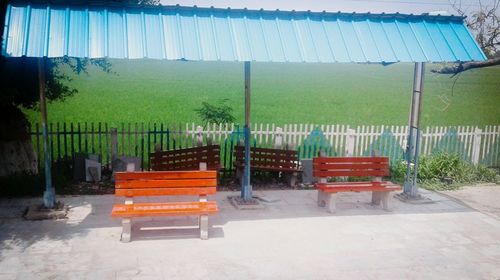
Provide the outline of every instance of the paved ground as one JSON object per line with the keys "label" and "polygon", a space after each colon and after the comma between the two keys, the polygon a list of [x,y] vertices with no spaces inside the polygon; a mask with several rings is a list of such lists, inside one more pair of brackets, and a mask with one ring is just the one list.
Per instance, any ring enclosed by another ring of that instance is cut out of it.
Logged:
{"label": "paved ground", "polygon": [[0,200],[0,279],[500,279],[500,220],[472,209],[439,194],[424,192],[436,203],[424,205],[409,205],[394,200],[394,211],[386,212],[368,204],[370,194],[342,194],[339,204],[340,210],[334,216],[315,206],[315,191],[264,191],[255,193],[270,201],[263,210],[236,210],[227,201],[228,192],[219,193],[215,198],[220,204],[220,214],[211,219],[210,240],[204,241],[197,239],[197,230],[191,228],[151,230],[151,227],[193,225],[196,220],[184,218],[137,221],[132,243],[123,244],[119,241],[120,223],[109,216],[114,196],[94,196],[60,197],[71,209],[68,220],[31,222],[19,218],[23,206],[29,204],[28,200]]}
{"label": "paved ground", "polygon": [[486,214],[491,215],[500,219],[500,186],[495,184],[481,184],[483,185],[471,186],[465,187],[459,190],[453,191],[443,191],[444,194],[456,199],[477,210]]}

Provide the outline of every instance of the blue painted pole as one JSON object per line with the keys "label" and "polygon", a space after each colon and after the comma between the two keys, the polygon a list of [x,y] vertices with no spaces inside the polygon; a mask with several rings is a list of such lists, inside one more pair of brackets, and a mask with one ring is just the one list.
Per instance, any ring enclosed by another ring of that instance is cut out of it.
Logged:
{"label": "blue painted pole", "polygon": [[245,124],[244,128],[245,142],[245,164],[243,178],[243,183],[241,191],[241,198],[246,201],[251,200],[252,198],[252,188],[250,178],[251,163],[250,156],[250,142],[251,134],[250,127],[251,129],[250,119],[251,101],[250,72],[250,62],[245,60],[244,65],[245,87]]}
{"label": "blue painted pole", "polygon": [[55,204],[55,192],[52,184],[51,171],[51,160],[49,146],[47,126],[47,110],[46,106],[45,85],[44,58],[38,58],[38,70],[39,86],[40,108],[41,116],[42,130],[44,157],[44,161],[45,181],[46,189],[43,196],[43,200],[45,208],[54,208]]}
{"label": "blue painted pole", "polygon": [[[407,161],[408,159],[407,176],[404,186],[404,193],[411,198],[419,198],[418,189],[418,168],[419,162],[420,138],[420,119],[422,107],[422,101],[424,80],[425,68],[425,64],[422,62],[415,63],[414,74],[413,90],[411,107],[409,125],[410,130],[408,142]],[[413,167],[412,169],[411,163],[413,163]]]}

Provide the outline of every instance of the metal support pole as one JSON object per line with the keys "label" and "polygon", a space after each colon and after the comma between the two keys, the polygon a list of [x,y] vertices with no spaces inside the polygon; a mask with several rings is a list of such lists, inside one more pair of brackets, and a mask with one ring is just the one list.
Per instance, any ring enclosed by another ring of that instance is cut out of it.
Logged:
{"label": "metal support pole", "polygon": [[418,176],[419,152],[420,148],[420,119],[422,107],[422,101],[424,80],[425,68],[425,64],[421,62],[415,63],[414,74],[413,90],[409,122],[409,132],[407,148],[406,152],[408,165],[407,166],[407,176],[404,185],[404,194],[411,198],[418,198],[418,186],[417,182]]}
{"label": "metal support pole", "polygon": [[241,196],[243,200],[247,201],[252,199],[252,187],[250,183],[250,166],[251,162],[250,157],[250,141],[251,133],[250,129],[251,125],[250,119],[251,101],[250,73],[250,62],[245,60],[244,65],[245,89],[245,124],[244,128],[245,140],[245,162],[243,178],[243,183],[241,192]]}
{"label": "metal support pole", "polygon": [[51,169],[51,161],[49,148],[50,148],[49,144],[47,126],[47,110],[46,106],[45,85],[44,58],[38,58],[38,68],[39,90],[40,106],[41,118],[43,141],[44,161],[45,177],[45,181],[46,189],[44,193],[43,198],[45,208],[54,208],[55,204],[55,192],[52,184]]}

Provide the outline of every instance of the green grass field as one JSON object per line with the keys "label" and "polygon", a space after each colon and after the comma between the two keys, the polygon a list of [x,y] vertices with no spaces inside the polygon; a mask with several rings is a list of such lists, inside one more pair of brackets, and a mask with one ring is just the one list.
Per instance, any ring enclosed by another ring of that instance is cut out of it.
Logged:
{"label": "green grass field", "polygon": [[[63,102],[49,103],[49,122],[106,122],[114,124],[125,122],[161,122],[168,123],[201,122],[193,110],[200,107],[202,101],[212,102],[226,97],[234,109],[234,114],[238,122],[243,122],[243,63],[238,63],[161,61],[143,60],[128,61],[112,60],[114,74],[107,74],[94,68],[89,69],[89,74],[76,75],[70,85],[78,89],[79,93]],[[252,123],[302,123],[368,125],[401,125],[407,123],[413,79],[413,64],[395,64],[388,66],[359,64],[306,64],[284,63],[252,63]],[[453,79],[448,75],[433,74],[428,71],[425,80],[422,125],[479,125],[500,124],[500,67],[470,70],[461,74],[452,91]],[[32,122],[38,122],[38,113],[30,110],[28,114]],[[428,70],[436,65],[428,65]]]}

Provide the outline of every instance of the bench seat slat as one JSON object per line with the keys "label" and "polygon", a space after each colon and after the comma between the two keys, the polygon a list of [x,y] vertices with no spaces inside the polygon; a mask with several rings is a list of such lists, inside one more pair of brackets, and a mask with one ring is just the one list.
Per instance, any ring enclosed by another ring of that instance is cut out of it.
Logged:
{"label": "bench seat slat", "polygon": [[402,190],[401,186],[389,181],[383,181],[381,182],[344,182],[324,183],[320,183],[316,184],[316,188],[317,188],[325,192],[329,192],[333,193],[338,192],[350,192],[373,191],[393,191]]}
{"label": "bench seat slat", "polygon": [[362,162],[371,163],[388,163],[390,158],[386,157],[317,157],[315,158],[314,159],[314,163],[337,163],[335,162],[344,163],[364,163]]}
{"label": "bench seat slat", "polygon": [[168,180],[160,180],[162,179],[154,180],[145,179],[143,180],[135,180],[115,181],[115,189],[132,188],[167,188],[171,187],[175,188],[186,187],[184,188],[193,187],[217,187],[217,179],[190,179]]}
{"label": "bench seat slat", "polygon": [[200,188],[147,188],[125,189],[115,189],[115,196],[129,197],[142,196],[152,196],[175,195],[212,195],[216,193],[216,187],[204,187]]}
{"label": "bench seat slat", "polygon": [[213,201],[206,202],[182,202],[160,203],[148,203],[126,204],[117,204],[113,205],[112,213],[112,217],[119,217],[126,218],[156,216],[172,216],[201,215],[214,214],[218,212],[217,202]]}
{"label": "bench seat slat", "polygon": [[212,179],[217,178],[217,173],[214,171],[174,171],[170,172],[156,171],[144,171],[140,172],[115,172],[115,180],[119,181],[122,180],[148,179]]}
{"label": "bench seat slat", "polygon": [[388,168],[387,169],[375,170],[339,170],[317,171],[313,171],[313,176],[316,177],[321,177],[350,176],[363,177],[367,176],[382,177],[387,176],[391,173],[390,172]]}
{"label": "bench seat slat", "polygon": [[387,167],[387,163],[373,163],[369,162],[371,163],[323,163],[315,164],[314,163],[313,168],[321,170],[340,169],[346,169],[350,170],[357,169],[386,169]]}
{"label": "bench seat slat", "polygon": [[399,186],[394,185],[396,186],[389,186],[385,187],[377,186],[367,186],[357,187],[353,186],[347,187],[331,187],[319,188],[323,191],[328,193],[347,192],[360,192],[365,191],[384,192],[388,192],[397,191],[403,189]]}

